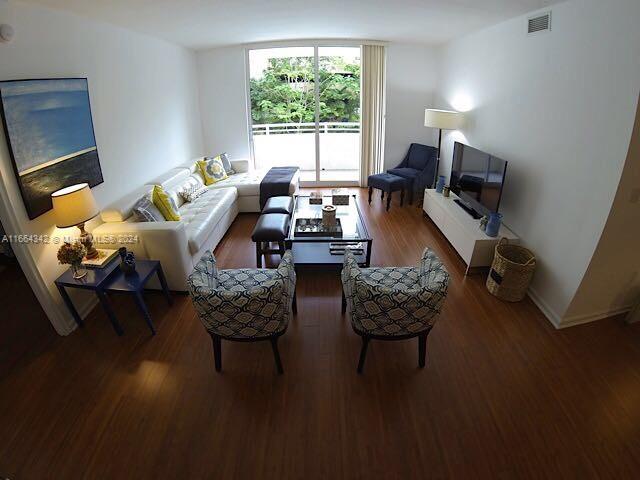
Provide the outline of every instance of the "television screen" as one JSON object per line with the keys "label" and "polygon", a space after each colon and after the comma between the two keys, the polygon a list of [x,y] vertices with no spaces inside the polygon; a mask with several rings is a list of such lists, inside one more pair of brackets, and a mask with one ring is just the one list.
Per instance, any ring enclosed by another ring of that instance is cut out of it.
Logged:
{"label": "television screen", "polygon": [[507,162],[492,155],[455,141],[450,182],[451,189],[460,198],[467,210],[472,209],[480,215],[487,215],[491,212],[497,212],[499,207],[506,170]]}

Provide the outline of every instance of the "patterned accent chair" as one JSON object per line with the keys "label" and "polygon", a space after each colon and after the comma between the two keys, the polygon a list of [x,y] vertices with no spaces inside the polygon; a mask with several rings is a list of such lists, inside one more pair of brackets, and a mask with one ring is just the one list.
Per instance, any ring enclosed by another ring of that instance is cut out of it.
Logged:
{"label": "patterned accent chair", "polygon": [[346,254],[341,275],[343,287],[343,314],[348,308],[354,332],[362,337],[362,346],[357,371],[362,374],[368,345],[371,339],[384,340],[400,340],[418,337],[418,353],[420,369],[425,366],[426,347],[427,337],[433,326],[447,294],[449,275],[441,262],[435,254],[427,248],[423,253],[419,267],[394,267],[360,268],[354,256],[350,253]]}
{"label": "patterned accent chair", "polygon": [[216,371],[221,371],[221,340],[249,342],[270,340],[278,373],[282,374],[283,370],[277,344],[279,337],[285,333],[292,314],[296,312],[296,300],[295,295],[296,275],[291,251],[286,251],[277,269],[239,269],[217,270],[216,261],[212,253],[207,251],[188,278],[189,288],[193,303],[205,328],[212,338]]}

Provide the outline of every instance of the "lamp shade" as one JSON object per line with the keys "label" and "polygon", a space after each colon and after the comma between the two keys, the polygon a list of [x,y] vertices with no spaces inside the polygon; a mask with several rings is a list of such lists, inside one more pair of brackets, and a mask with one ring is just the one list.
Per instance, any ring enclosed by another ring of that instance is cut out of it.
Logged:
{"label": "lamp shade", "polygon": [[461,127],[463,123],[464,117],[461,112],[443,110],[433,109],[425,109],[425,119],[424,123],[425,127],[444,129],[449,130],[455,130]]}
{"label": "lamp shade", "polygon": [[65,228],[79,225],[87,221],[96,216],[100,212],[87,182],[66,187],[51,194],[56,224],[58,228]]}

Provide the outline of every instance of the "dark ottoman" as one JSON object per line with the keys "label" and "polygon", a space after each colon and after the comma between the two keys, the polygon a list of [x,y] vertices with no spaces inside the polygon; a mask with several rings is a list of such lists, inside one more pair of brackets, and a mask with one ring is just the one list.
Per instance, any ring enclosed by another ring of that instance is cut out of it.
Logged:
{"label": "dark ottoman", "polygon": [[[262,268],[262,255],[266,254],[277,253],[282,256],[285,252],[285,247],[284,240],[287,238],[290,219],[289,214],[277,213],[269,213],[260,216],[254,229],[251,238],[256,244],[257,267]],[[272,242],[278,242],[278,249],[271,249],[269,244]]]}
{"label": "dark ottoman", "polygon": [[390,208],[392,193],[396,191],[401,191],[400,203],[401,207],[403,205],[406,181],[404,178],[388,173],[381,173],[368,176],[369,195],[368,200],[370,205],[372,198],[372,192],[373,188],[381,190],[381,197],[384,201],[384,194],[388,193],[386,208],[387,212]]}
{"label": "dark ottoman", "polygon": [[291,215],[293,211],[293,198],[289,196],[275,196],[268,199],[263,209],[262,210],[262,214],[268,214],[277,213]]}

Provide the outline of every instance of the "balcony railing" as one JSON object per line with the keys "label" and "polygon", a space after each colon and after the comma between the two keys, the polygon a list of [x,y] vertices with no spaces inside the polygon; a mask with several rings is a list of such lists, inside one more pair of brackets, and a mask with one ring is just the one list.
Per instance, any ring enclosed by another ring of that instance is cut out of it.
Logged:
{"label": "balcony railing", "polygon": [[[306,133],[315,133],[315,123],[287,123],[265,124],[256,124],[252,125],[252,129],[253,135],[297,134]],[[321,122],[319,125],[319,133],[360,133],[360,123],[356,122]]]}
{"label": "balcony railing", "polygon": [[[254,152],[257,168],[294,165],[300,167],[302,180],[314,180],[316,176],[316,146],[315,123],[281,123],[277,124],[257,124],[252,126]],[[360,124],[356,122],[324,122],[319,124],[320,180],[332,181],[354,181],[358,179],[360,148]]]}

